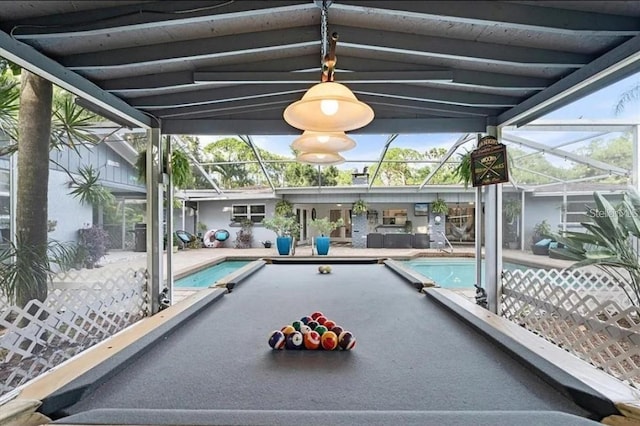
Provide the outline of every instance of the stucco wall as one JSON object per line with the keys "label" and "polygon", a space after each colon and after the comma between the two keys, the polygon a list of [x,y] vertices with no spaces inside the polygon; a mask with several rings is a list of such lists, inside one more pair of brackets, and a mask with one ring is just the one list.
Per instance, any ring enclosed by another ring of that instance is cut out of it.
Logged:
{"label": "stucco wall", "polygon": [[49,238],[59,241],[77,241],[77,234],[79,229],[92,224],[92,207],[89,205],[82,205],[79,200],[69,195],[70,189],[68,185],[69,178],[66,173],[53,170],[50,170],[49,183],[48,210],[48,216],[49,220],[57,220],[56,230],[48,234]]}
{"label": "stucco wall", "polygon": [[[274,213],[276,200],[270,199],[264,199],[260,200],[235,200],[232,202],[227,200],[217,201],[200,201],[198,211],[198,221],[206,225],[208,229],[226,229],[230,234],[230,239],[226,242],[225,247],[234,247],[236,234],[240,230],[240,226],[231,226],[231,213],[230,208],[232,204],[258,204],[265,203],[266,217],[272,217]],[[269,240],[274,244],[276,236],[274,232],[266,229],[261,224],[256,224],[253,228],[253,247],[262,247],[261,241]]]}

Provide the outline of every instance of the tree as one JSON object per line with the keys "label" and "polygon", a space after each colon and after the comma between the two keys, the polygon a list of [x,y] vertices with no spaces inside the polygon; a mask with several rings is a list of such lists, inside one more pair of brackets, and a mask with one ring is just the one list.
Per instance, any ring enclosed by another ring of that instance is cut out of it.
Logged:
{"label": "tree", "polygon": [[622,113],[628,103],[636,101],[640,98],[640,84],[635,84],[627,90],[621,94],[617,103],[615,107],[615,112],[617,116]]}
{"label": "tree", "polygon": [[207,165],[206,168],[208,172],[214,175],[220,186],[224,188],[238,188],[253,185],[255,181],[250,176],[260,171],[257,164],[242,164],[243,162],[252,161],[256,161],[253,151],[245,142],[235,138],[225,138],[209,144],[203,148],[207,162],[224,163],[224,164]]}
{"label": "tree", "polygon": [[389,149],[384,158],[384,162],[378,165],[372,167],[374,175],[379,166],[378,178],[382,185],[412,185],[419,184],[415,167],[406,161],[421,160],[425,157],[415,149],[410,149],[394,147]]}
{"label": "tree", "polygon": [[[19,101],[20,93],[18,84],[6,62],[0,62],[0,133],[4,133],[14,140],[17,138],[16,132],[17,126],[17,115],[19,108]],[[5,155],[4,148],[0,147],[0,156]]]}
{"label": "tree", "polygon": [[538,152],[530,154],[521,149],[509,145],[508,152],[510,163],[514,167],[510,167],[509,172],[518,184],[538,184],[553,183],[554,181],[549,178],[530,171],[535,171],[539,172],[562,179],[568,176],[568,170],[554,166],[547,158],[544,153]]}
{"label": "tree", "polygon": [[[16,259],[6,267],[12,282],[2,281],[2,289],[11,289],[18,306],[24,306],[32,299],[44,300],[47,296],[47,279],[55,259],[69,259],[69,248],[48,242],[48,209],[49,149],[68,147],[76,150],[79,144],[95,142],[97,138],[90,132],[88,125],[97,118],[76,105],[70,94],[54,88],[50,82],[28,71],[19,69],[7,61],[0,61],[0,118],[2,129],[11,139],[10,143],[0,150],[0,156],[18,151],[18,173],[16,219],[16,245],[11,247],[7,259]],[[19,72],[21,77],[19,85],[15,76]],[[16,90],[19,95],[19,102],[16,97]]]}
{"label": "tree", "polygon": [[[578,149],[576,153],[586,158],[589,158],[630,170],[633,168],[633,147],[630,133],[627,133],[617,138],[604,141],[601,139],[594,139],[585,147]],[[600,170],[584,164],[576,164],[570,171],[570,176],[574,178],[578,178],[601,175],[607,170]],[[616,175],[612,175],[607,181],[622,183],[626,183],[626,177]]]}
{"label": "tree", "polygon": [[[52,83],[24,69],[21,74],[20,101],[20,110],[18,118],[18,177],[16,219],[16,233],[20,236],[18,250],[22,251],[20,245],[28,245],[33,247],[34,255],[43,258],[47,258],[47,239],[49,160],[49,151],[51,136],[51,118],[53,94]],[[34,271],[35,285],[31,285],[16,283],[16,303],[20,306],[25,306],[31,299],[45,300],[47,296],[47,275],[37,267]]]}
{"label": "tree", "polygon": [[[430,184],[449,184],[458,183],[457,171],[456,173],[457,168],[454,163],[446,162],[430,180]],[[447,154],[447,149],[443,148],[432,148],[425,153],[425,159],[430,160],[440,160]],[[424,175],[423,180],[431,171],[430,167],[425,167],[418,170],[417,174]],[[432,167],[436,167],[435,163]]]}

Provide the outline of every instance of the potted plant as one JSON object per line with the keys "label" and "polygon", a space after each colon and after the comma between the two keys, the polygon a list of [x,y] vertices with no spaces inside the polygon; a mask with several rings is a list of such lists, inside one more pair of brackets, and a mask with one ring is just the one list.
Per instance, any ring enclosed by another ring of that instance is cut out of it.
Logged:
{"label": "potted plant", "polygon": [[310,222],[309,226],[317,231],[321,235],[315,239],[316,243],[316,250],[318,255],[327,255],[329,250],[330,242],[330,238],[329,236],[331,232],[344,224],[343,220],[341,218],[333,222],[325,217],[320,219],[315,219]]}
{"label": "potted plant", "polygon": [[[191,162],[188,156],[183,152],[179,150],[174,150],[171,154],[171,176],[174,186],[181,188],[187,188],[192,184],[193,178],[191,167]],[[146,182],[146,156],[147,152],[146,149],[140,152],[137,157],[136,166],[138,173],[138,178],[140,182]],[[166,173],[167,166],[166,151],[165,156],[163,169]]]}
{"label": "potted plant", "polygon": [[277,202],[275,206],[275,214],[281,216],[289,216],[293,214],[293,207],[292,203],[287,200],[282,199]]}
{"label": "potted plant", "polygon": [[253,223],[250,219],[245,219],[241,221],[241,229],[236,234],[235,248],[243,249],[244,248],[251,248],[253,243]]}
{"label": "potted plant", "polygon": [[173,253],[176,253],[178,251],[179,247],[179,243],[178,238],[174,236],[172,243]]}
{"label": "potted plant", "polygon": [[299,225],[295,216],[287,216],[277,215],[272,218],[267,218],[263,219],[262,223],[265,228],[273,231],[277,234],[276,243],[279,255],[288,255],[291,249],[292,240],[292,236],[296,231]]}
{"label": "potted plant", "polygon": [[472,181],[471,152],[467,150],[466,152],[458,154],[459,160],[458,164],[454,170],[454,176],[456,176],[460,182],[464,184],[466,190]]}
{"label": "potted plant", "polygon": [[436,214],[447,214],[449,209],[447,203],[442,199],[438,198],[432,203],[431,207],[431,211]]}
{"label": "potted plant", "polygon": [[536,245],[535,244],[543,239],[551,237],[552,231],[551,226],[546,222],[548,221],[544,220],[536,224],[533,229],[532,244]]}
{"label": "potted plant", "polygon": [[364,200],[360,199],[357,200],[357,201],[353,203],[352,208],[352,214],[355,215],[360,215],[368,212],[368,206],[367,204]]}

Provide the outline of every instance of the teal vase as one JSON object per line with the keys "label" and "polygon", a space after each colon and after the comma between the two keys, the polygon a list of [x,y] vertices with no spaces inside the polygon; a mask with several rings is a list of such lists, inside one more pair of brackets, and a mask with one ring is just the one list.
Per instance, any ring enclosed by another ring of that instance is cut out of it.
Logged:
{"label": "teal vase", "polygon": [[279,255],[289,255],[291,244],[291,237],[277,237],[276,242],[277,248]]}
{"label": "teal vase", "polygon": [[330,243],[330,237],[326,237],[322,236],[323,237],[316,237],[316,246],[317,254],[320,255],[327,255],[329,251]]}

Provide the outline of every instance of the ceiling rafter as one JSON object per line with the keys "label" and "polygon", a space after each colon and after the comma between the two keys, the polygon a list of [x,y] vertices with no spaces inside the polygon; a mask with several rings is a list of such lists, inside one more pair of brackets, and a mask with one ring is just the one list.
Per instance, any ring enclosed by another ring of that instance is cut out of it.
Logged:
{"label": "ceiling rafter", "polygon": [[380,10],[387,14],[395,13],[400,16],[408,15],[446,20],[452,22],[482,25],[501,25],[502,27],[524,29],[555,34],[613,36],[626,36],[638,34],[640,30],[640,23],[635,19],[631,17],[573,10],[563,10],[553,9],[552,14],[549,8],[538,6],[502,2],[498,8],[493,1],[439,1],[419,2],[397,1],[393,2],[385,1],[377,1],[369,2],[363,6],[352,0],[344,0],[331,6],[333,10],[360,13],[373,9]]}

